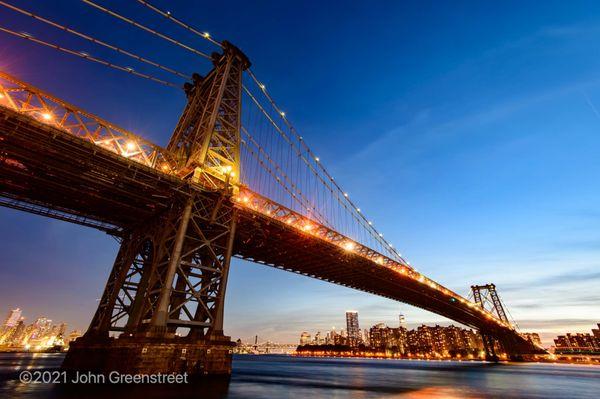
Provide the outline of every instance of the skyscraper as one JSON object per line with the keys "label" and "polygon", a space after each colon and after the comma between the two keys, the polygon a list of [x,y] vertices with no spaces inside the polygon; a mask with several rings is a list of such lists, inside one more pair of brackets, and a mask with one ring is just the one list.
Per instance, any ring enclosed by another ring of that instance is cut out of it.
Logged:
{"label": "skyscraper", "polygon": [[311,343],[311,335],[307,332],[302,332],[300,338],[300,345],[307,345]]}
{"label": "skyscraper", "polygon": [[347,331],[348,337],[348,345],[353,346],[351,347],[357,346],[360,342],[360,331],[358,319],[358,311],[347,311],[346,314]]}
{"label": "skyscraper", "polygon": [[403,314],[399,314],[399,327],[405,327],[405,316]]}
{"label": "skyscraper", "polygon": [[15,327],[18,323],[21,317],[21,309],[17,308],[10,311],[3,325],[5,327]]}

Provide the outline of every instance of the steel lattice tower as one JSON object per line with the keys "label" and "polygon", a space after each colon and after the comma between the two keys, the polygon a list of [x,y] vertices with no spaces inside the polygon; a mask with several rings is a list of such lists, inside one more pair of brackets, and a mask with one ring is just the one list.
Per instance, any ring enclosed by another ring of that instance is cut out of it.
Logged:
{"label": "steel lattice tower", "polygon": [[[499,319],[508,324],[510,324],[503,306],[498,295],[494,284],[487,284],[483,285],[471,285],[474,301],[482,308],[496,314]],[[487,358],[491,360],[498,360],[498,357],[496,353],[497,341],[492,335],[485,331],[480,331],[482,338]]]}
{"label": "steel lattice tower", "polygon": [[[142,348],[142,362],[159,364],[163,358],[176,359],[183,352],[187,362],[195,362],[199,372],[226,373],[230,371],[230,338],[223,335],[223,314],[226,285],[233,248],[236,225],[236,211],[224,199],[233,195],[233,184],[240,174],[240,126],[242,73],[250,64],[245,54],[225,41],[223,54],[213,53],[214,67],[204,79],[195,73],[193,81],[185,86],[188,101],[171,138],[168,148],[175,158],[178,176],[204,189],[187,190],[182,186],[181,193],[170,205],[170,209],[151,220],[140,221],[139,227],[126,233],[96,313],[85,336],[69,353],[65,362],[65,368],[99,368],[97,359],[103,349],[112,357],[111,368],[125,370],[126,357]],[[112,331],[124,333],[107,348],[105,343]],[[185,337],[176,336],[181,330],[187,330]]]}

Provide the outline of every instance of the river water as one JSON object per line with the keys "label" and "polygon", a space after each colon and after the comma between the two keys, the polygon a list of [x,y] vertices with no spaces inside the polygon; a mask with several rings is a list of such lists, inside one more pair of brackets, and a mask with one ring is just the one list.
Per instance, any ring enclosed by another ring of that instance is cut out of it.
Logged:
{"label": "river water", "polygon": [[213,381],[190,384],[110,386],[106,385],[24,384],[19,381],[19,373],[23,370],[58,370],[64,354],[20,354],[0,353],[0,398],[96,398],[111,399],[126,397],[130,399],[182,398],[309,398],[500,398],[600,398],[600,366],[588,366],[523,363],[511,364],[496,364],[473,362],[309,358],[302,358],[272,355],[240,355],[234,357],[232,378],[228,381]]}

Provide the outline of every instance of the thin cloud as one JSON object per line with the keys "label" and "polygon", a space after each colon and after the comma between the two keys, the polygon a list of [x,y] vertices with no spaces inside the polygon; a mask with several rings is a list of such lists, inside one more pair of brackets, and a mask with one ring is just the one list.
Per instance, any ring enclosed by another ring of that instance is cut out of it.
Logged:
{"label": "thin cloud", "polygon": [[509,282],[502,285],[502,292],[527,290],[534,286],[546,286],[544,287],[568,284],[575,282],[592,282],[600,280],[600,270],[578,269],[538,278],[511,284]]}

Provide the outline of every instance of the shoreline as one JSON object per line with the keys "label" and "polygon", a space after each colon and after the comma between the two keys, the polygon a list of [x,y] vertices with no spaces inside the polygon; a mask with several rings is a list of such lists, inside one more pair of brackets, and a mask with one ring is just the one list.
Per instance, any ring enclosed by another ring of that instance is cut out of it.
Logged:
{"label": "shoreline", "polygon": [[[494,363],[481,358],[454,358],[446,357],[442,358],[430,357],[385,356],[383,355],[368,356],[370,355],[357,355],[335,354],[332,353],[324,354],[295,353],[288,355],[294,357],[317,358],[346,358],[388,360],[402,360],[417,361],[440,362],[471,362]],[[583,365],[600,366],[600,356],[593,358],[589,358],[589,356],[577,357],[571,355],[569,360],[566,356],[562,355],[559,357],[548,359],[540,357],[516,362],[508,360],[499,360],[498,363],[519,363],[560,364]]]}

